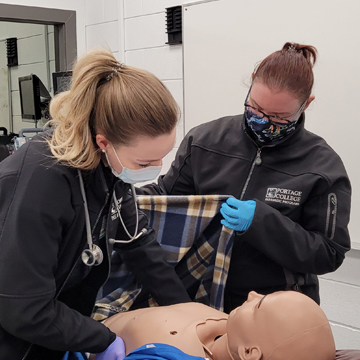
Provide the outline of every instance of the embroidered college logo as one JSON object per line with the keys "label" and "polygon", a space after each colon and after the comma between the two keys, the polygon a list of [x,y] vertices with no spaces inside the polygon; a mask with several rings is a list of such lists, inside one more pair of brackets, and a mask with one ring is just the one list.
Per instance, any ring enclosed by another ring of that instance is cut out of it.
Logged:
{"label": "embroidered college logo", "polygon": [[296,191],[288,189],[278,188],[268,188],[267,191],[265,198],[265,201],[276,202],[281,203],[298,206],[300,203],[301,199],[302,191]]}
{"label": "embroidered college logo", "polygon": [[111,210],[111,217],[112,221],[113,221],[118,218],[119,215],[118,214],[121,210],[121,206],[123,198],[122,196],[120,199],[117,199],[117,205],[116,203],[117,208],[116,210],[114,202],[112,203]]}

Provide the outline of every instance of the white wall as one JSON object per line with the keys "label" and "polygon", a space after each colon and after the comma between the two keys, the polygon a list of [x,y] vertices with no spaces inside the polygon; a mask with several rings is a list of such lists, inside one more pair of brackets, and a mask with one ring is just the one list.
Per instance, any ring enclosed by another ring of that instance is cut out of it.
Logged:
{"label": "white wall", "polygon": [[[165,31],[165,8],[177,5],[181,5],[190,2],[171,0],[66,0],[58,2],[47,0],[32,0],[30,1],[17,1],[7,2],[22,5],[31,5],[65,9],[77,11],[78,48],[79,54],[89,48],[107,43],[119,60],[124,60],[127,64],[144,68],[150,70],[166,83],[181,107],[183,103],[183,62],[182,45],[173,46],[165,45],[166,38]],[[360,310],[358,304],[360,297],[360,284],[359,280],[360,268],[360,251],[352,250],[347,255],[345,262],[336,272],[322,276],[320,280],[322,307],[331,321],[333,327],[337,348],[360,348]],[[179,141],[183,134],[183,120],[179,125]],[[266,29],[267,24],[261,24],[261,27]],[[169,157],[167,167],[171,161]],[[325,0],[317,1],[325,3]]]}

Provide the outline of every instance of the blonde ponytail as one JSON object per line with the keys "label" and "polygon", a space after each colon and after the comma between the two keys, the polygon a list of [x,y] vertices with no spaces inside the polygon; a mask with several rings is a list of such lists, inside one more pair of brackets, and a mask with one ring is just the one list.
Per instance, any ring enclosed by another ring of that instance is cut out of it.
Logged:
{"label": "blonde ponytail", "polygon": [[100,162],[101,154],[95,142],[95,134],[101,134],[114,144],[129,144],[139,135],[154,137],[170,133],[175,126],[179,116],[178,105],[162,82],[149,72],[132,67],[120,65],[109,50],[93,50],[80,59],[75,65],[70,90],[55,96],[50,105],[50,112],[52,119],[49,124],[55,128],[52,136],[48,141],[52,153],[58,161],[72,167],[88,170],[96,168]]}

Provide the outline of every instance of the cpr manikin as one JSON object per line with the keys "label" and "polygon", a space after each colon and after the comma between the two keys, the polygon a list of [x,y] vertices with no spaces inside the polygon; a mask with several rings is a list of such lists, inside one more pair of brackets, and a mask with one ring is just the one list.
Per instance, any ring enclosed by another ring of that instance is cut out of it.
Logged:
{"label": "cpr manikin", "polygon": [[146,344],[159,343],[171,345],[190,355],[217,360],[307,360],[311,359],[322,360],[335,360],[335,344],[329,323],[323,311],[312,299],[300,293],[291,291],[279,291],[265,296],[253,292],[249,293],[248,300],[241,306],[232,311],[229,315],[202,304],[196,303],[185,303],[168,306],[147,308],[117,314],[106,320],[104,324],[124,340],[127,355]]}

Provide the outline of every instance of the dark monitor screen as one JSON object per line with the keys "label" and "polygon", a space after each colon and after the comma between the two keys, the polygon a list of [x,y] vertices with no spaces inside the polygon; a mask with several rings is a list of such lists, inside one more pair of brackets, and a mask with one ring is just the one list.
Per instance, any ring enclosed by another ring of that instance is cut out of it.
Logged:
{"label": "dark monitor screen", "polygon": [[21,111],[22,119],[26,121],[36,122],[42,118],[42,113],[47,107],[51,98],[51,97],[46,88],[39,78],[34,74],[18,78],[19,84],[20,99]]}
{"label": "dark monitor screen", "polygon": [[32,74],[31,75],[22,77],[19,78],[19,89],[20,95],[21,111],[22,119],[26,120],[35,121],[41,119],[41,111],[39,103],[40,101],[39,92],[38,77]]}
{"label": "dark monitor screen", "polygon": [[25,116],[29,116],[29,118],[35,119],[35,98],[33,80],[30,76],[30,78],[23,79],[23,80],[19,82],[20,90],[21,95],[22,93],[22,103],[21,101],[22,109],[22,114]]}
{"label": "dark monitor screen", "polygon": [[72,75],[72,71],[67,71],[65,72],[56,72],[52,74],[53,80],[54,95],[55,95],[63,91],[65,91],[69,90]]}

